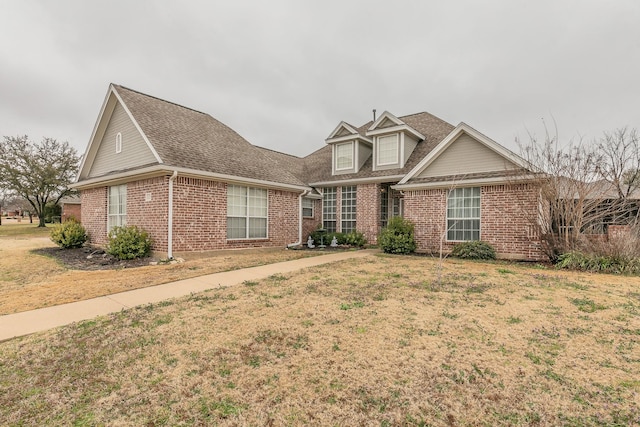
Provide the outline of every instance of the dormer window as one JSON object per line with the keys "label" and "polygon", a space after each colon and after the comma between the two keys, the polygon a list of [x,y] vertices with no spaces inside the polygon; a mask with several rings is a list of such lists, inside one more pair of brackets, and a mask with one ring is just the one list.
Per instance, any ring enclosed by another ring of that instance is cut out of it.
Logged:
{"label": "dormer window", "polygon": [[394,165],[398,164],[399,158],[399,147],[398,134],[391,135],[378,137],[377,142],[377,165],[379,166]]}
{"label": "dormer window", "polygon": [[119,131],[119,133],[117,133],[115,140],[115,148],[116,154],[117,154],[121,153],[122,149],[122,135]]}
{"label": "dormer window", "polygon": [[346,143],[335,144],[335,170],[337,171],[351,169],[354,167],[354,157],[353,142],[346,142]]}

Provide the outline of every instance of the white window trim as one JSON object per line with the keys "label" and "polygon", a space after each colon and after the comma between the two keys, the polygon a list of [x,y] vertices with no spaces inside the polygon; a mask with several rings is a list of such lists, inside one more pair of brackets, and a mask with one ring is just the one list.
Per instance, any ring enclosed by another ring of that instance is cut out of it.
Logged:
{"label": "white window trim", "polygon": [[[446,226],[445,235],[447,242],[462,242],[477,241],[475,240],[461,240],[449,239],[449,214],[448,216],[449,208],[449,195],[453,189],[446,192],[446,202],[445,207],[446,213],[445,218],[446,216],[445,222]],[[482,240],[482,214],[481,210],[482,198],[482,192],[481,187],[469,187],[472,188],[479,188],[480,203],[479,212],[479,217],[459,218],[450,218],[453,220],[473,220],[477,219],[479,221],[478,230],[478,241]]]}
{"label": "white window trim", "polygon": [[[326,229],[325,222],[331,222],[335,223],[335,228],[336,233],[338,230],[338,216],[337,207],[338,187],[329,187],[324,189],[323,193],[322,206],[322,225],[323,229]],[[330,220],[331,219],[326,219],[325,212],[325,197],[329,188],[333,189],[333,196],[334,194],[333,203],[334,201],[333,208],[333,213],[334,219]]]}
{"label": "white window trim", "polygon": [[[247,196],[246,202],[247,212],[245,217],[247,221],[245,227],[245,237],[239,238],[226,238],[227,241],[242,241],[269,240],[269,190],[261,188],[244,186],[240,185],[235,185],[233,186],[239,187],[243,187],[247,189]],[[250,216],[248,212],[248,199],[249,189],[258,189],[266,191],[267,212],[265,217],[259,216]],[[262,218],[266,219],[266,227],[265,231],[266,233],[265,237],[248,237],[249,235],[250,218]],[[228,214],[228,200],[227,202],[227,214],[226,219],[230,218]],[[233,218],[238,218],[238,216],[230,216]],[[227,193],[228,191],[228,187],[232,185],[227,185]],[[228,220],[227,225],[228,227]]]}
{"label": "white window trim", "polygon": [[[399,160],[400,142],[399,134],[388,135],[380,136],[376,137],[376,166],[384,166],[395,165],[399,164]],[[395,137],[395,160],[391,162],[386,162],[384,163],[380,162],[380,149],[381,143],[380,139],[387,138],[389,137]]]}
{"label": "white window trim", "polygon": [[[354,141],[344,142],[346,143],[334,144],[334,171],[343,171],[350,170],[354,169],[355,156],[354,147]],[[348,145],[350,146],[351,156],[351,162],[350,166],[342,168],[338,167],[338,147],[342,146],[346,146]]]}
{"label": "white window trim", "polygon": [[116,135],[115,142],[115,150],[116,154],[118,154],[122,152],[122,135],[119,131]]}
{"label": "white window trim", "polygon": [[[116,225],[111,225],[111,218],[116,217],[120,217],[123,219],[119,221],[121,227],[122,226],[126,225],[127,221],[127,184],[122,184],[120,185],[107,187],[107,233],[111,231]],[[118,188],[118,193],[120,196],[120,192],[124,191],[125,195],[124,206],[124,212],[122,213],[110,214],[111,206],[111,188]]]}
{"label": "white window trim", "polygon": [[[302,201],[302,206],[303,218],[314,218],[315,216],[315,200],[313,199],[307,198],[303,198]],[[311,215],[304,215],[305,208],[306,209],[311,209]],[[305,202],[309,203],[310,201],[310,206],[305,206]]]}

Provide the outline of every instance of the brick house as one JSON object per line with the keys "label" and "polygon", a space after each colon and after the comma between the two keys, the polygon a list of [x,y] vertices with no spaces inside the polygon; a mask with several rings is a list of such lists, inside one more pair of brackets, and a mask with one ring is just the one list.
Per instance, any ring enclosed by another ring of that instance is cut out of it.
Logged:
{"label": "brick house", "polygon": [[540,260],[539,242],[532,231],[530,214],[538,208],[537,192],[524,177],[525,164],[519,157],[464,123],[455,127],[428,113],[397,117],[388,112],[357,128],[343,121],[330,134],[324,147],[303,158],[293,156],[252,145],[231,129],[207,114],[112,84],[109,89],[84,156],[77,182],[72,186],[81,192],[82,220],[93,244],[104,244],[110,227],[127,223],[140,226],[152,234],[154,250],[172,256],[174,252],[255,247],[281,247],[303,243],[311,231],[321,225],[329,231],[361,231],[370,242],[375,242],[380,231],[390,217],[400,215],[415,222],[418,251],[431,252],[441,247],[450,248],[455,242],[482,239],[494,245],[501,257]]}

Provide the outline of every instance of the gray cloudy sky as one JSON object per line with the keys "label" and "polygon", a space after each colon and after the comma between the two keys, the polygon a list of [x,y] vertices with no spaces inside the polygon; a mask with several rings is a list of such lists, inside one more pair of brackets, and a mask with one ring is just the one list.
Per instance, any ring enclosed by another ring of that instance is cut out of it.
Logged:
{"label": "gray cloudy sky", "polygon": [[358,126],[370,120],[373,108],[400,116],[425,110],[455,125],[463,121],[516,152],[515,136],[528,140],[527,131],[543,135],[543,121],[552,126],[555,119],[562,141],[581,136],[590,140],[621,126],[640,127],[640,0],[374,1],[293,0],[247,1],[150,1],[21,0],[0,2],[0,135],[28,134],[34,141],[46,136],[68,141],[82,153],[85,149],[110,82],[206,112],[233,128],[253,144],[302,156],[317,150],[341,119]]}

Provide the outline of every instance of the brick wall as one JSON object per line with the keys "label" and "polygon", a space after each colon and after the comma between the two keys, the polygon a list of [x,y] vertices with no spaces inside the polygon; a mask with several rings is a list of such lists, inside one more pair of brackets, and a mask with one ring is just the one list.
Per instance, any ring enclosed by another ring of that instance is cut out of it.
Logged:
{"label": "brick wall", "polygon": [[356,198],[357,202],[356,213],[356,227],[357,231],[362,232],[367,240],[368,243],[375,244],[379,233],[380,215],[380,184],[362,184],[357,186],[357,191]]}
{"label": "brick wall", "polygon": [[71,218],[73,218],[78,221],[81,221],[82,217],[81,212],[81,204],[72,203],[74,204],[69,203],[65,203],[62,208],[62,222],[66,221]]}
{"label": "brick wall", "polygon": [[322,223],[322,200],[314,200],[314,214],[313,218],[303,218],[303,225],[302,244],[306,243],[310,233],[317,229]]}
{"label": "brick wall", "polygon": [[168,248],[168,186],[169,176],[165,176],[131,182],[127,184],[127,225],[134,225],[145,230],[149,233],[153,241],[152,250],[158,252],[167,252]]}
{"label": "brick wall", "polygon": [[[264,239],[236,240],[226,241],[226,184],[221,182],[183,177],[178,177],[174,183],[173,248],[174,252],[198,251],[222,249],[263,247],[283,247],[298,240],[298,224],[299,206],[298,193],[268,189],[268,238]],[[153,240],[152,249],[157,252],[166,253],[168,249],[168,176],[127,183],[127,224],[136,225],[147,231]],[[82,222],[90,236],[90,243],[103,246],[107,240],[107,187],[82,190]],[[316,211],[320,217],[319,204]]]}
{"label": "brick wall", "polygon": [[178,177],[174,185],[174,233],[173,238],[174,244],[173,248],[175,252],[260,247],[283,247],[298,240],[298,225],[299,205],[297,193],[268,189],[268,238],[264,239],[232,240],[226,241],[226,217],[227,205],[226,184],[221,182],[182,177]]}
{"label": "brick wall", "polygon": [[[531,214],[537,212],[537,193],[527,183],[517,185],[497,185],[481,187],[481,239],[493,245],[500,257],[529,260],[540,260],[545,258],[540,248],[540,243],[532,223]],[[405,192],[404,211],[405,217],[415,223],[415,233],[418,251],[438,253],[441,239],[446,229],[446,207],[447,189],[409,191]],[[447,253],[456,242],[446,242],[446,235],[443,241],[443,248]]]}

